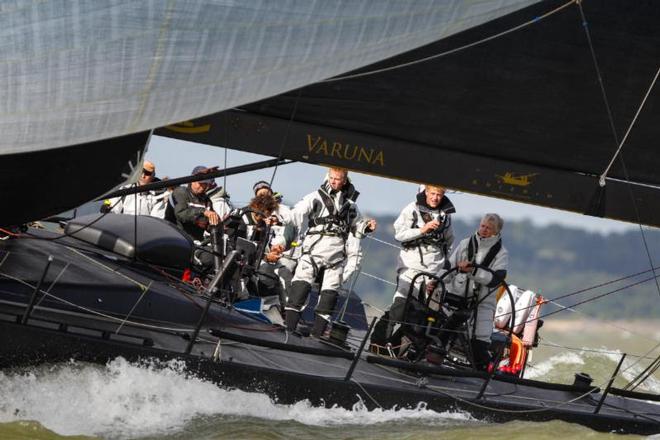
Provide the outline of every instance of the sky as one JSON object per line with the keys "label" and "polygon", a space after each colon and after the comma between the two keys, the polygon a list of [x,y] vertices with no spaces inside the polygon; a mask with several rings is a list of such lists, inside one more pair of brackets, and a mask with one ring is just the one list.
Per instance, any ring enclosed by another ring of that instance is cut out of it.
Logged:
{"label": "sky", "polygon": [[[454,218],[471,221],[488,212],[498,213],[506,220],[516,220],[529,219],[537,225],[559,224],[604,233],[619,232],[639,227],[633,224],[581,215],[574,213],[459,192],[450,192],[446,193],[457,209]],[[227,167],[265,160],[270,157],[188,142],[153,135],[145,158],[155,163],[157,176],[173,178],[189,175],[196,165],[225,167],[225,151],[227,158]],[[361,193],[357,203],[364,214],[398,214],[404,206],[414,200],[418,185],[401,181],[351,172],[350,177],[357,190]],[[326,168],[310,164],[294,163],[277,168],[272,188],[283,194],[285,203],[291,206],[305,195],[317,189],[324,179]],[[252,185],[259,180],[271,181],[274,168],[261,170],[227,177],[226,187],[234,206],[244,206],[253,194]],[[217,178],[218,185],[225,186],[222,178]]]}

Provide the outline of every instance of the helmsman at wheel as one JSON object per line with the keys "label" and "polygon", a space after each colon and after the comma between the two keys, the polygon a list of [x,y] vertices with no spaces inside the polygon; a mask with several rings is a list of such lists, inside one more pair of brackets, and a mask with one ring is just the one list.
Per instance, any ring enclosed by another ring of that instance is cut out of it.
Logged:
{"label": "helmsman at wheel", "polygon": [[296,329],[302,309],[305,307],[313,282],[323,270],[323,279],[318,303],[315,310],[316,314],[312,335],[318,337],[322,335],[337,303],[338,291],[341,286],[344,267],[346,263],[346,241],[350,233],[361,239],[366,233],[375,231],[377,225],[375,220],[362,218],[356,204],[356,200],[359,194],[349,180],[347,170],[339,168],[330,168],[326,180],[318,191],[309,194],[296,204],[292,211],[293,218],[297,225],[302,225],[304,218],[308,218],[308,229],[303,242],[302,253],[293,278],[285,307],[287,329],[292,331]]}
{"label": "helmsman at wheel", "polygon": [[[458,267],[458,271],[448,276],[445,282],[448,292],[466,299],[469,303],[476,304],[475,315],[471,316],[471,342],[475,363],[477,369],[485,370],[491,359],[488,349],[493,328],[493,322],[497,299],[495,292],[507,275],[508,257],[508,251],[502,244],[501,232],[503,227],[503,219],[497,214],[489,213],[484,215],[475,234],[461,241],[449,259],[451,267]],[[489,269],[477,268],[475,264]]]}

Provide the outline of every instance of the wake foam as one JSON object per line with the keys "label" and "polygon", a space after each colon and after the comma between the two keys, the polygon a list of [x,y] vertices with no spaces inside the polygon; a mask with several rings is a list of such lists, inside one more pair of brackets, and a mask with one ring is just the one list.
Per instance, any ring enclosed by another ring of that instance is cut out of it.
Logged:
{"label": "wake foam", "polygon": [[474,420],[468,414],[457,412],[440,413],[429,410],[421,403],[416,409],[381,409],[369,411],[358,399],[352,410],[340,408],[318,408],[305,401],[290,405],[274,404],[267,395],[219,388],[211,383],[189,376],[184,372],[182,363],[173,361],[161,367],[133,365],[120,357],[104,366],[99,366],[72,362],[48,367],[42,367],[19,373],[0,373],[0,387],[3,391],[3,399],[0,403],[0,422],[11,422],[21,420],[33,420],[61,435],[91,435],[109,438],[121,438],[174,433],[181,430],[195,418],[212,416],[221,418],[250,417],[280,421],[293,421],[312,426],[365,425],[410,420],[432,425],[456,425]]}
{"label": "wake foam", "polygon": [[[608,380],[624,352],[608,350],[604,347],[602,352],[593,351],[585,348],[581,351],[569,351],[554,356],[527,369],[524,378],[572,383],[574,373],[581,371],[588,373],[594,378],[594,385],[601,385]],[[643,362],[638,362],[638,358],[629,356],[624,361],[619,374],[619,378],[614,386],[620,386],[621,378],[625,384],[644,371],[644,366],[648,364],[648,359]],[[636,389],[643,392],[660,393],[660,381],[652,376]]]}

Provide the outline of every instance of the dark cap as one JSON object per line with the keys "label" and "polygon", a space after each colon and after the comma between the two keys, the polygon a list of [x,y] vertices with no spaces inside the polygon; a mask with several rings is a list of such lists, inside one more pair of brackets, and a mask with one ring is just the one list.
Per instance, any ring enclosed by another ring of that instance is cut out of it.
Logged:
{"label": "dark cap", "polygon": [[271,193],[273,192],[271,186],[268,182],[264,181],[257,181],[253,186],[253,190],[255,194],[261,189],[267,189],[271,191]]}
{"label": "dark cap", "polygon": [[[194,168],[191,173],[192,175],[203,174],[209,171],[207,167],[200,165],[195,167]],[[215,183],[215,179],[210,178],[205,180],[197,181],[200,183],[205,183],[209,185],[213,185]]]}

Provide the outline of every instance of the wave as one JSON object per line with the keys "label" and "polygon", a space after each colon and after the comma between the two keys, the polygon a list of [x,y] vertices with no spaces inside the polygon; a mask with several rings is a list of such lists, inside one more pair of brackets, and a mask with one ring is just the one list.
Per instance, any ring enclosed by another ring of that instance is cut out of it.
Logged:
{"label": "wave", "polygon": [[371,425],[389,422],[412,421],[434,426],[453,426],[468,423],[478,423],[468,413],[431,411],[421,404],[415,409],[387,409],[367,410],[364,404],[357,398],[353,409],[313,407],[307,400],[291,405],[276,404],[264,394],[222,389],[209,382],[191,376],[185,372],[181,362],[171,361],[164,365],[132,364],[122,358],[118,358],[103,366],[73,362],[11,372],[0,372],[0,387],[3,391],[3,400],[0,404],[0,423],[32,420],[61,435],[87,435],[108,438],[129,438],[173,434],[184,429],[195,419],[220,416],[232,419],[239,417],[251,417],[276,421],[292,421],[311,426]]}

